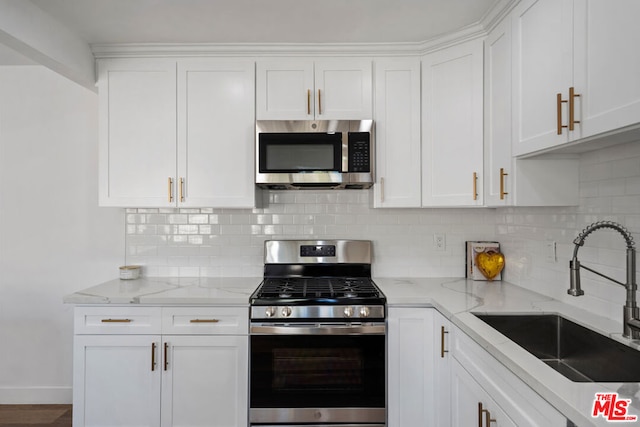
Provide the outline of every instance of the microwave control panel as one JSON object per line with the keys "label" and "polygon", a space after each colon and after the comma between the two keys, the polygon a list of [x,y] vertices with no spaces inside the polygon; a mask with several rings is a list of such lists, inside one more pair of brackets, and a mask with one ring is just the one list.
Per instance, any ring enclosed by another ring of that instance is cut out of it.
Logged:
{"label": "microwave control panel", "polygon": [[348,148],[349,152],[348,159],[348,172],[359,173],[366,173],[371,172],[371,167],[370,138],[370,134],[367,132],[349,132],[348,137]]}

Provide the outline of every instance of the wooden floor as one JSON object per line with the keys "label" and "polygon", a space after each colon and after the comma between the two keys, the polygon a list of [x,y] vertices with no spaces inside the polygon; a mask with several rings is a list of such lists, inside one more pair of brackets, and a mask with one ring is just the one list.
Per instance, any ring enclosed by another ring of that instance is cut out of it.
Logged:
{"label": "wooden floor", "polygon": [[72,427],[72,409],[71,405],[0,405],[0,427]]}

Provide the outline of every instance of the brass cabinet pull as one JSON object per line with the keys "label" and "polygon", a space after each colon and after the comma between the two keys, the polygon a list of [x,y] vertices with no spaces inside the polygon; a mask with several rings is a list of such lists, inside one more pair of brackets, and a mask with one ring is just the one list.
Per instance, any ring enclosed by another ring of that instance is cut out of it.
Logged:
{"label": "brass cabinet pull", "polygon": [[477,174],[475,171],[473,174],[473,199],[474,201],[477,200],[478,195],[477,190]]}
{"label": "brass cabinet pull", "polygon": [[110,318],[106,319],[101,319],[101,322],[104,323],[131,323],[132,321],[132,319],[122,318],[124,319],[117,319]]}
{"label": "brass cabinet pull", "polygon": [[575,92],[575,88],[570,86],[569,91],[569,130],[572,131],[575,129],[575,125],[576,123],[580,123],[580,121],[575,120],[575,98],[581,96],[580,94],[576,94]]}
{"label": "brass cabinet pull", "polygon": [[448,350],[445,350],[445,334],[448,334],[448,331],[445,330],[445,326],[441,326],[441,358],[443,358],[445,357],[445,353],[448,353]]}
{"label": "brass cabinet pull", "polygon": [[163,353],[164,361],[164,371],[167,371],[168,367],[168,343],[165,342],[164,345],[164,355]]}
{"label": "brass cabinet pull", "polygon": [[169,203],[172,203],[173,201],[173,180],[170,176],[168,179],[168,199]]}
{"label": "brass cabinet pull", "polygon": [[557,134],[560,135],[562,134],[562,129],[569,127],[566,125],[562,125],[562,105],[563,103],[567,103],[567,100],[562,100],[562,96],[559,92],[557,95]]}
{"label": "brass cabinet pull", "polygon": [[321,99],[321,91],[322,90],[318,89],[318,115],[320,115],[322,114]]}
{"label": "brass cabinet pull", "polygon": [[192,319],[191,318],[190,323],[218,323],[219,321],[219,319]]}
{"label": "brass cabinet pull", "polygon": [[509,194],[508,192],[505,192],[505,176],[509,176],[507,175],[509,174],[504,172],[504,168],[500,168],[500,200],[504,200],[505,196]]}
{"label": "brass cabinet pull", "polygon": [[[483,406],[482,402],[478,402],[478,426],[481,427],[490,427],[491,422],[496,422],[496,419],[492,419],[490,413],[491,412],[483,408]],[[483,426],[483,422],[484,420],[484,424]]]}
{"label": "brass cabinet pull", "polygon": [[180,178],[179,187],[179,198],[180,202],[184,202],[185,201],[184,192],[184,178],[182,177]]}
{"label": "brass cabinet pull", "polygon": [[311,115],[311,91],[309,88],[307,91],[307,114],[310,115]]}
{"label": "brass cabinet pull", "polygon": [[157,343],[153,342],[151,348],[151,371],[155,371],[156,362],[156,358],[155,354],[156,352],[156,344]]}

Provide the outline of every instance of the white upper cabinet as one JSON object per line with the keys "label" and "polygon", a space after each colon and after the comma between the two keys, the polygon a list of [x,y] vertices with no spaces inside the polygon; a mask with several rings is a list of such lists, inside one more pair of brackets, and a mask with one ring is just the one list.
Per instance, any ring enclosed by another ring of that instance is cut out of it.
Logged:
{"label": "white upper cabinet", "polygon": [[634,21],[640,12],[640,4],[633,0],[606,2],[595,0],[523,0],[513,11],[513,35],[514,45],[513,68],[514,74],[513,113],[513,155],[518,156],[532,153],[640,123],[640,85],[637,77],[640,72],[640,57],[634,54],[640,35],[640,30]]}
{"label": "white upper cabinet", "polygon": [[551,158],[513,159],[512,154],[511,133],[512,129],[511,110],[512,79],[511,56],[512,50],[511,21],[506,19],[490,32],[485,42],[485,150],[484,157],[485,165],[484,196],[485,205],[490,207],[505,206],[558,206],[577,205],[579,200],[579,160],[575,158]]}
{"label": "white upper cabinet", "polygon": [[99,201],[101,206],[169,206],[168,189],[175,175],[176,161],[176,61],[160,59],[131,60],[126,58],[100,62],[98,84],[99,94]]}
{"label": "white upper cabinet", "polygon": [[483,40],[474,40],[426,55],[422,62],[422,117],[422,205],[426,207],[437,206],[482,206],[483,136]]}
{"label": "white upper cabinet", "polygon": [[291,59],[283,58],[277,60],[273,59],[258,61],[256,81],[256,115],[258,120],[307,120],[311,119],[322,120],[355,120],[372,118],[372,63],[370,59],[354,59],[346,58],[326,59],[314,61],[305,59]]}
{"label": "white upper cabinet", "polygon": [[561,129],[562,133],[558,136],[558,123],[566,125],[568,109],[565,102],[557,106],[557,94],[561,94],[563,101],[568,95],[568,91],[572,84],[572,46],[573,0],[522,0],[513,11],[513,85],[514,89],[513,98],[513,152],[515,156],[554,146],[569,141],[568,131]]}
{"label": "white upper cabinet", "polygon": [[231,62],[209,59],[181,60],[178,64],[178,144],[177,198],[179,206],[236,207],[253,207],[255,201],[254,168],[254,92],[254,62]]}
{"label": "white upper cabinet", "polygon": [[575,0],[574,46],[576,50],[574,56],[574,79],[575,91],[581,95],[577,101],[576,112],[581,122],[577,128],[582,138],[640,123],[640,56],[638,52],[638,43],[640,39],[640,27],[637,20],[640,15],[640,2],[636,0],[618,0],[609,2],[598,0]]}
{"label": "white upper cabinet", "polygon": [[100,127],[99,165],[100,171],[100,205],[128,207],[253,207],[255,203],[253,168],[254,122],[254,63],[250,61],[227,61],[213,58],[191,59],[156,59],[136,58],[101,61],[99,65]]}
{"label": "white upper cabinet", "polygon": [[374,207],[421,207],[421,166],[420,63],[419,58],[396,58],[375,61],[375,114],[376,162],[376,184],[374,188]]}

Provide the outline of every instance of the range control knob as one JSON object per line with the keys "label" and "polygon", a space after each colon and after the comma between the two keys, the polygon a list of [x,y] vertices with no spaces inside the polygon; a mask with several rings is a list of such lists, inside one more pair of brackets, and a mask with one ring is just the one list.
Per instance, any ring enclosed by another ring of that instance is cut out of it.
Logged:
{"label": "range control knob", "polygon": [[353,316],[354,312],[354,308],[350,306],[346,306],[348,307],[345,307],[343,312],[344,316],[348,318]]}
{"label": "range control knob", "polygon": [[270,306],[266,308],[265,313],[266,317],[270,318],[274,316],[276,313],[276,307]]}
{"label": "range control knob", "polygon": [[362,307],[361,307],[359,311],[360,317],[365,317],[363,318],[369,317],[370,313],[370,311],[369,307],[364,306]]}
{"label": "range control knob", "polygon": [[285,306],[286,307],[282,307],[281,312],[282,317],[288,317],[291,315],[292,311],[291,307]]}

